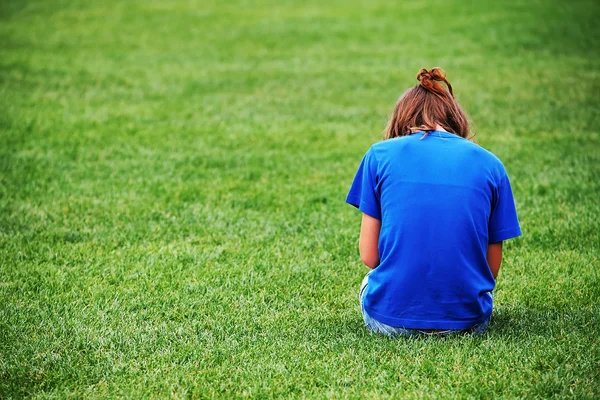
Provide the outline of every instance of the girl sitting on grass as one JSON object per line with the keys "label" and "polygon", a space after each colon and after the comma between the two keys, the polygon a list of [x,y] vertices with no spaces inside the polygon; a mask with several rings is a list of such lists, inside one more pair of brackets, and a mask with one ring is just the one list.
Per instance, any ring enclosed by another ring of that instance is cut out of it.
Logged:
{"label": "girl sitting on grass", "polygon": [[399,99],[385,131],[384,140],[373,145],[362,159],[346,201],[363,212],[359,247],[362,260],[371,270],[364,279],[360,292],[360,301],[364,320],[369,330],[389,335],[444,334],[458,332],[484,333],[489,323],[493,302],[492,294],[502,258],[502,241],[521,235],[509,179],[502,163],[497,157],[470,140],[469,127],[465,114],[454,98],[452,87],[441,68],[423,69],[416,75],[420,83],[406,91]]}

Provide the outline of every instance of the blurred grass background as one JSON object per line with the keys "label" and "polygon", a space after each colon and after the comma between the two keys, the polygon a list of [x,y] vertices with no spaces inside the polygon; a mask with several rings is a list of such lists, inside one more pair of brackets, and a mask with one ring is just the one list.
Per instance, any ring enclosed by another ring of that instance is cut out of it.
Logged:
{"label": "blurred grass background", "polygon": [[[595,1],[418,2],[348,1],[16,1],[0,1],[0,398],[127,397],[333,397],[352,398],[553,397],[592,398],[600,396],[600,279],[598,275],[600,242],[600,67],[600,4]],[[362,154],[379,138],[398,95],[414,83],[419,68],[443,67],[473,125],[479,143],[502,158],[511,177],[524,235],[507,243],[491,331],[483,338],[392,340],[367,334],[358,311],[357,290],[365,270],[359,263],[357,245],[360,215],[343,201]]]}

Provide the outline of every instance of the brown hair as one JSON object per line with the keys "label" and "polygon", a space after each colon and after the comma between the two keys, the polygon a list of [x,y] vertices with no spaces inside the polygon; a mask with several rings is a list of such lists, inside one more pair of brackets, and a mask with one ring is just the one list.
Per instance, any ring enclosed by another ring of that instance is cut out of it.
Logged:
{"label": "brown hair", "polygon": [[[469,139],[470,131],[466,115],[455,100],[451,84],[447,81],[445,70],[436,67],[429,70],[422,68],[416,76],[420,83],[406,91],[398,100],[393,113],[384,132],[384,139],[389,139],[410,134],[419,131],[429,132],[435,130],[437,125],[458,136]],[[446,84],[447,90],[439,83],[441,80]]]}

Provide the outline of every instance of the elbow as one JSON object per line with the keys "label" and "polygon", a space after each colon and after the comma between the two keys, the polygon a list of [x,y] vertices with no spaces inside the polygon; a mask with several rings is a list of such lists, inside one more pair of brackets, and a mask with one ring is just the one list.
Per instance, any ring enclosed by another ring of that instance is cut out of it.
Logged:
{"label": "elbow", "polygon": [[369,268],[372,269],[376,268],[379,264],[379,258],[378,254],[367,254],[361,253],[361,259],[364,264]]}

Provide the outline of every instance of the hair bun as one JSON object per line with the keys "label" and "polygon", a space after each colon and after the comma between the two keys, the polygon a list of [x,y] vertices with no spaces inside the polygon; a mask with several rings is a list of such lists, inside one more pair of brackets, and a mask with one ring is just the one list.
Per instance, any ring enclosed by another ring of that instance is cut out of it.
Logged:
{"label": "hair bun", "polygon": [[446,76],[446,72],[442,69],[438,67],[433,67],[429,72],[433,80],[440,81],[441,81],[445,80]]}
{"label": "hair bun", "polygon": [[423,68],[419,71],[417,75],[417,79],[422,87],[438,95],[443,95],[443,90],[441,86],[434,81],[441,81],[445,82],[452,97],[454,97],[452,87],[446,78],[446,73],[443,69],[438,67],[435,67],[429,70]]}
{"label": "hair bun", "polygon": [[424,80],[429,79],[430,81],[431,77],[431,76],[428,70],[424,68],[423,68],[418,72],[417,76],[417,80],[421,82]]}
{"label": "hair bun", "polygon": [[435,67],[429,70],[422,68],[417,75],[417,79],[421,82],[424,80],[445,81],[446,73],[443,69],[438,67]]}

